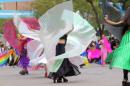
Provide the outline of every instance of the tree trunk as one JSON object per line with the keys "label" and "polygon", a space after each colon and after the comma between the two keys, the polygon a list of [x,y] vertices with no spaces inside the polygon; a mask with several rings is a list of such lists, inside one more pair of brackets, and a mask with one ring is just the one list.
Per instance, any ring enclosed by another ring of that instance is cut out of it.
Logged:
{"label": "tree trunk", "polygon": [[96,9],[94,5],[92,0],[87,0],[85,1],[89,2],[92,7],[93,10],[95,15],[97,24],[98,24],[99,30],[101,32],[100,35],[101,36],[103,32],[101,27],[98,14]]}

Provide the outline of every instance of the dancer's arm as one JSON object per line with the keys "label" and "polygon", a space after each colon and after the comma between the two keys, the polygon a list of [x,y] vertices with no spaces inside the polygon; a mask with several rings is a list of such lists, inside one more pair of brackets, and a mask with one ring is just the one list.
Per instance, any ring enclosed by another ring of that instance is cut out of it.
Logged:
{"label": "dancer's arm", "polygon": [[124,25],[128,24],[128,26],[130,22],[129,18],[130,20],[130,7],[128,7],[125,13],[125,16],[122,18],[123,19],[117,22],[112,21],[108,19],[108,16],[104,16],[106,17],[104,18],[106,22],[106,23],[117,26],[120,25]]}
{"label": "dancer's arm", "polygon": [[114,26],[118,25],[122,25],[124,22],[124,20],[121,20],[117,22],[112,21],[108,19],[108,16],[104,16],[106,17],[104,18],[106,23],[110,24],[111,25],[116,25]]}

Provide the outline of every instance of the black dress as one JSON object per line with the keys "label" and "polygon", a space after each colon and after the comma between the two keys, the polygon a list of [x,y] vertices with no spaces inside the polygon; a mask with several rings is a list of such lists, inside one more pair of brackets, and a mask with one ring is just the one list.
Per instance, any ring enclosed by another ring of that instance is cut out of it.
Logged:
{"label": "black dress", "polygon": [[[63,62],[57,72],[53,73],[55,72],[51,73],[50,73],[49,77],[58,77],[67,76],[65,77],[69,76],[73,76],[81,74],[80,73],[77,66],[71,63],[68,58],[64,58]],[[67,35],[64,35],[64,36],[59,39],[61,39],[65,40],[65,44],[57,44],[56,49],[56,56],[60,55],[64,53],[65,53],[65,47],[67,39]]]}

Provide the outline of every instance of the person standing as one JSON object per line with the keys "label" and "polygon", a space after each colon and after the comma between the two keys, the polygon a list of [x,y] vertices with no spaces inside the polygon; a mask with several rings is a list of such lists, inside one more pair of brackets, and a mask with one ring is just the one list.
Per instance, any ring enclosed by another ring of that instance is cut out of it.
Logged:
{"label": "person standing", "polygon": [[105,17],[106,24],[107,23],[113,25],[120,25],[126,28],[123,29],[126,30],[123,36],[119,46],[108,56],[108,60],[106,60],[110,62],[110,67],[115,67],[123,69],[123,73],[124,77],[122,84],[123,82],[123,86],[126,86],[128,82],[128,72],[130,69],[130,53],[127,51],[130,51],[130,7],[128,7],[124,17],[123,19],[117,22],[114,22],[108,19],[108,16]]}
{"label": "person standing", "polygon": [[108,54],[112,52],[111,45],[109,41],[105,35],[103,34],[102,33],[102,38],[99,42],[101,45],[101,62],[103,66],[107,63],[105,61],[108,55]]}
{"label": "person standing", "polygon": [[[53,69],[57,68],[57,64],[58,62],[62,62],[62,63],[56,72],[51,72],[49,77],[52,77],[53,78],[53,82],[56,83],[69,82],[67,81],[69,80],[64,77],[71,76],[72,76],[80,74],[80,73],[77,66],[76,66],[70,62],[68,58],[63,58],[65,59],[60,59],[56,60],[55,64],[52,66],[56,68]],[[65,53],[65,47],[67,40],[67,35],[63,35],[65,36],[61,37],[56,47],[56,56],[60,55],[64,53]]]}
{"label": "person standing", "polygon": [[22,69],[19,73],[19,74],[24,75],[28,74],[28,69],[27,68],[29,64],[29,58],[27,56],[27,46],[28,38],[25,37],[21,35],[19,38],[20,42],[20,54],[19,52],[20,56],[19,63],[22,68]]}

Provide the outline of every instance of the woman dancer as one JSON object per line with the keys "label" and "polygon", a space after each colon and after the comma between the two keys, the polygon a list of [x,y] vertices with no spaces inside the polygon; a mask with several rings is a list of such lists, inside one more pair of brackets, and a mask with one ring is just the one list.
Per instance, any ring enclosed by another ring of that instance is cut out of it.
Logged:
{"label": "woman dancer", "polygon": [[[80,73],[77,66],[73,65],[69,60],[68,58],[66,58],[62,59],[56,60],[55,65],[54,63],[53,67],[56,67],[57,63],[61,61],[62,61],[62,65],[61,63],[59,70],[58,68],[57,72],[53,72],[50,74],[50,78],[51,76],[53,78],[53,82],[56,83],[68,82],[68,80],[64,77],[68,76],[72,76],[80,74]],[[56,47],[56,56],[60,55],[64,53],[65,53],[65,47],[67,39],[67,35],[63,35],[65,36],[61,37]]]}
{"label": "woman dancer", "polygon": [[112,52],[111,45],[108,40],[106,36],[105,36],[103,33],[102,38],[99,42],[100,45],[101,43],[101,61],[102,65],[105,65],[106,64],[105,61],[109,52],[110,54]]}
{"label": "woman dancer", "polygon": [[25,37],[21,35],[20,35],[19,39],[21,43],[21,45],[20,50],[21,48],[20,55],[20,61],[19,62],[22,67],[22,69],[19,73],[19,74],[24,75],[28,74],[28,69],[27,69],[29,62],[29,58],[27,56],[27,45],[28,39]]}
{"label": "woman dancer", "polygon": [[130,70],[130,53],[127,51],[130,51],[130,7],[128,7],[126,12],[124,18],[118,22],[114,22],[108,19],[108,16],[105,17],[105,21],[110,24],[113,25],[121,25],[125,27],[124,29],[128,29],[125,33],[118,48],[113,51],[109,56],[108,59],[110,63],[110,67],[115,67],[123,69],[124,78],[123,82],[123,86],[127,85],[128,81],[128,70]]}

